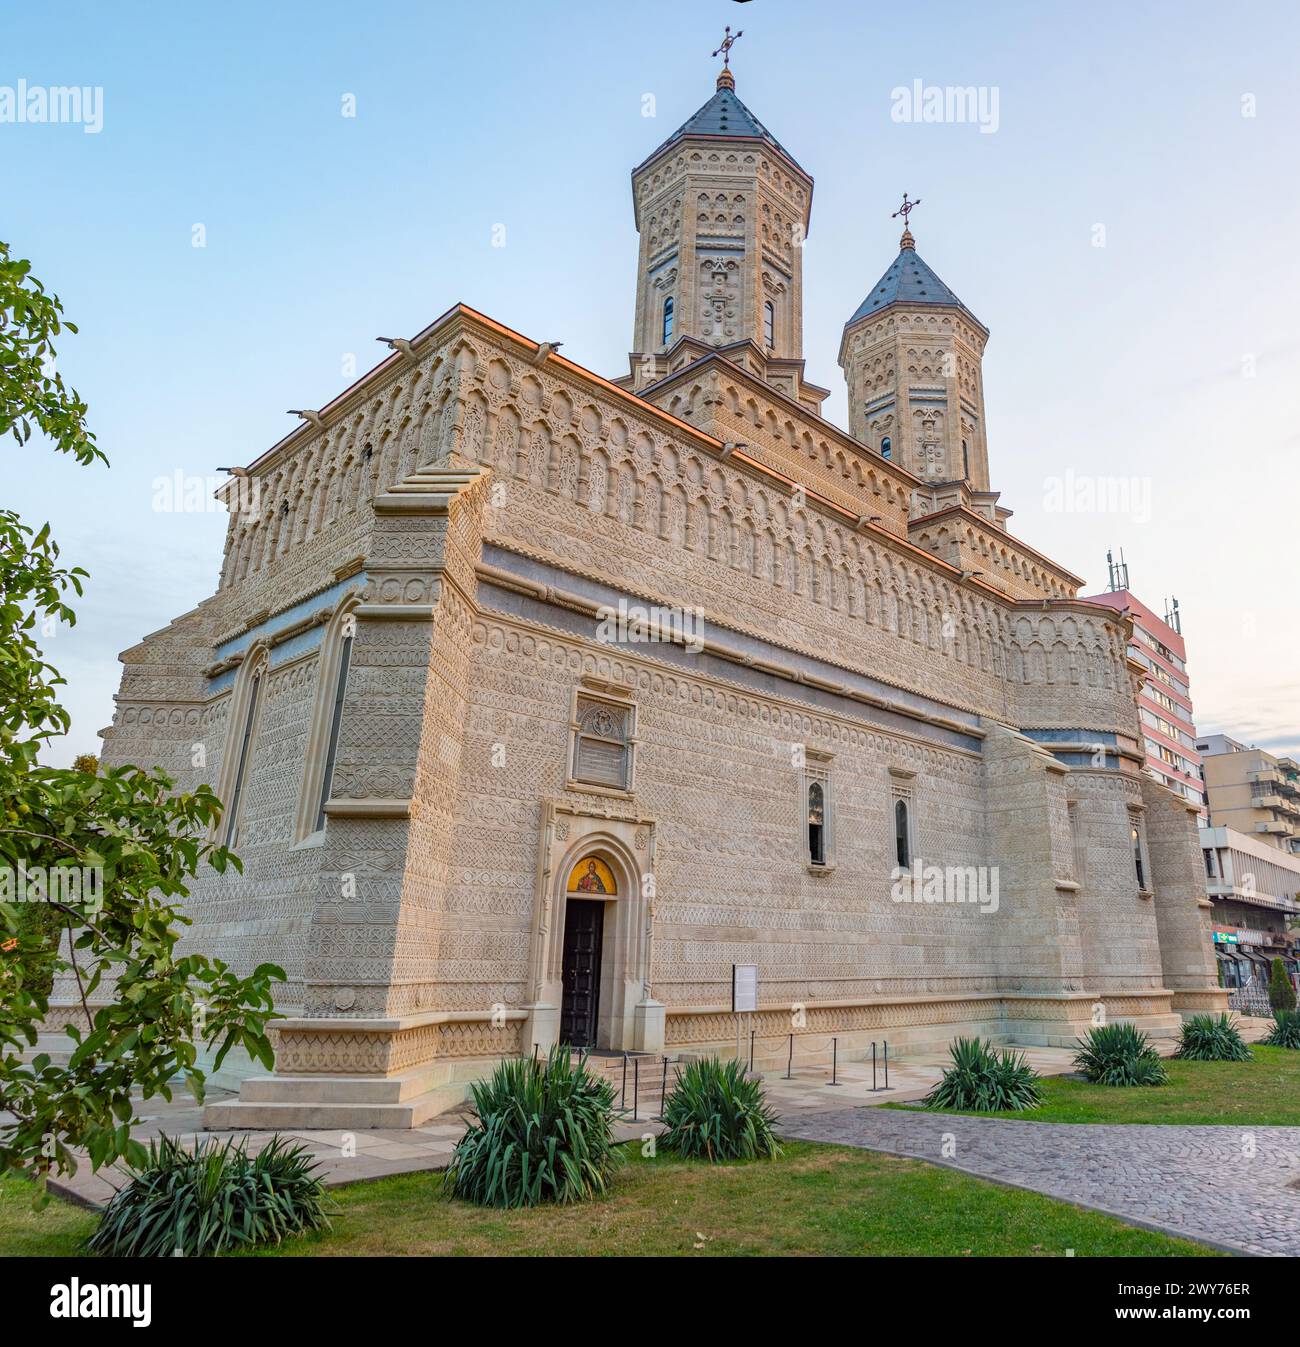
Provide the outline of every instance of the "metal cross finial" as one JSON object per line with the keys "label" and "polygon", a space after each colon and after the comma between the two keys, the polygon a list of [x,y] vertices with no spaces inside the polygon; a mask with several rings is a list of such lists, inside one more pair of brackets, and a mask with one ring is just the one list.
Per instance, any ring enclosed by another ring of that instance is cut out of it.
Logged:
{"label": "metal cross finial", "polygon": [[910,213],[916,206],[920,204],[920,199],[913,201],[909,201],[906,191],[903,196],[903,202],[899,210],[894,212],[891,218],[897,218],[902,215],[906,230],[909,226],[909,219]]}
{"label": "metal cross finial", "polygon": [[733,35],[729,25],[726,25],[724,41],[712,54],[713,58],[720,54],[724,55],[724,68],[729,68],[729,54],[731,48],[739,38],[743,36],[743,30],[737,32]]}

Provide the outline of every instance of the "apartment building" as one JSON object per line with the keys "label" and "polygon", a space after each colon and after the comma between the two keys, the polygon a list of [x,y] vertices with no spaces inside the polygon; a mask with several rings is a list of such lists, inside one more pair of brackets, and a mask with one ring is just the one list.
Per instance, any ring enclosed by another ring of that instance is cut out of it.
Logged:
{"label": "apartment building", "polygon": [[1289,854],[1300,855],[1300,763],[1290,756],[1276,756],[1262,749],[1245,745],[1226,735],[1216,734],[1197,739],[1196,748],[1202,755],[1202,768],[1211,828],[1230,828]]}
{"label": "apartment building", "polygon": [[1212,904],[1212,941],[1222,984],[1230,993],[1229,1007],[1253,1014],[1269,1014],[1267,991],[1273,958],[1281,957],[1294,984],[1300,987],[1300,966],[1296,958],[1297,931],[1291,928],[1300,925],[1300,857],[1285,854],[1258,835],[1249,835],[1224,825],[1200,829],[1206,874],[1207,892]]}
{"label": "apartment building", "polygon": [[1198,807],[1203,824],[1207,819],[1184,639],[1179,628],[1158,616],[1127,588],[1127,567],[1111,563],[1112,589],[1085,600],[1115,609],[1133,620],[1133,635],[1127,654],[1143,666],[1144,676],[1136,699],[1144,737],[1147,770],[1160,782]]}

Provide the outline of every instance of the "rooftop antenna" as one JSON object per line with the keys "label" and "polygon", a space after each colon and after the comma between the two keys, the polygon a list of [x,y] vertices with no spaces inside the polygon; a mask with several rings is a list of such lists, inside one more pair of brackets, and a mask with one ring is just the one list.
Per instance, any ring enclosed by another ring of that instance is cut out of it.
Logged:
{"label": "rooftop antenna", "polygon": [[1175,596],[1167,601],[1165,616],[1165,623],[1181,636],[1181,616],[1179,602]]}
{"label": "rooftop antenna", "polygon": [[1108,550],[1107,557],[1109,578],[1108,585],[1108,590],[1112,592],[1129,589],[1129,575],[1127,565],[1123,558],[1123,552],[1121,548],[1120,553],[1120,560],[1116,563],[1112,551]]}

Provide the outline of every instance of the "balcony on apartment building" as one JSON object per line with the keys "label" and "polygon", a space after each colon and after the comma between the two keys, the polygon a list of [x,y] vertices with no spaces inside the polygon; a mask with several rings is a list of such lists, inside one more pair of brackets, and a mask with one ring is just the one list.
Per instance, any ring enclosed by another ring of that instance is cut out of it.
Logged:
{"label": "balcony on apartment building", "polygon": [[1277,896],[1261,893],[1252,887],[1246,888],[1236,884],[1217,879],[1207,879],[1207,892],[1211,899],[1228,900],[1281,912],[1290,915],[1300,916],[1300,901],[1287,896]]}

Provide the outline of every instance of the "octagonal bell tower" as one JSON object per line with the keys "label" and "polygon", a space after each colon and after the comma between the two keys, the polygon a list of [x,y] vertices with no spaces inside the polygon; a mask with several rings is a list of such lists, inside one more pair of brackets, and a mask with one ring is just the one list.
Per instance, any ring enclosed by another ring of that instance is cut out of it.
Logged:
{"label": "octagonal bell tower", "polygon": [[855,438],[900,464],[927,483],[964,482],[976,493],[990,490],[981,358],[990,332],[917,253],[913,234],[905,224],[898,256],[845,325],[838,359],[848,384],[850,432]]}
{"label": "octagonal bell tower", "polygon": [[809,228],[813,180],[736,95],[734,74],[724,66],[711,99],[631,173],[635,218],[640,237],[632,358],[632,386],[639,390],[668,373],[670,353],[684,340],[709,350],[752,341],[760,363],[802,362],[802,245]]}

